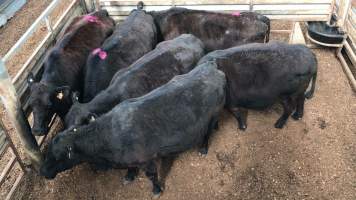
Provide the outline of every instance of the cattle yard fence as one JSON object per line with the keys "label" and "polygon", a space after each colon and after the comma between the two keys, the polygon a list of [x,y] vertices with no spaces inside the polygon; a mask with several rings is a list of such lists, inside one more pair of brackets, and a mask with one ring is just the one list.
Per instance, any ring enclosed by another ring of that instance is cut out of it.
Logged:
{"label": "cattle yard fence", "polygon": [[[2,104],[6,111],[6,116],[9,120],[14,128],[22,144],[26,156],[30,161],[33,168],[38,170],[42,159],[42,155],[40,151],[40,147],[45,140],[45,136],[35,138],[32,134],[28,120],[32,110],[28,107],[29,88],[26,79],[30,71],[37,77],[41,76],[43,62],[45,57],[45,54],[49,47],[53,45],[60,36],[64,27],[68,25],[73,18],[87,12],[87,7],[84,1],[73,0],[59,16],[57,20],[51,19],[51,17],[55,11],[61,4],[61,0],[53,0],[43,12],[33,23],[29,28],[16,43],[6,54],[3,58],[0,58],[0,96]],[[6,199],[10,199],[24,175],[29,169],[20,158],[19,154],[14,145],[8,132],[3,124],[3,118],[0,121],[0,159],[7,151],[11,150],[11,158],[2,170],[0,177],[0,188],[4,183],[6,179],[16,162],[20,165],[21,170],[10,190],[7,194]],[[32,53],[14,77],[10,78],[6,65],[11,59],[16,59],[17,54],[25,44],[42,26],[45,23],[47,33],[41,41],[33,49]],[[59,121],[54,118],[50,124],[50,128]]]}
{"label": "cattle yard fence", "polygon": [[356,40],[356,1],[354,0],[352,2],[352,3],[347,6],[344,15],[344,19],[345,21],[343,25],[348,37],[344,40],[343,47],[339,47],[337,50],[337,55],[342,65],[344,71],[349,80],[352,87],[353,87],[354,91],[356,91]]}
{"label": "cattle yard fence", "polygon": [[[26,155],[29,159],[33,168],[37,170],[42,161],[42,155],[40,151],[41,146],[45,140],[45,136],[39,137],[34,137],[31,133],[30,127],[28,119],[32,111],[28,105],[29,89],[26,79],[31,71],[38,79],[43,71],[43,64],[46,52],[57,40],[74,17],[82,14],[101,9],[107,9],[110,15],[119,23],[129,14],[131,10],[136,8],[138,0],[72,0],[68,6],[55,22],[49,18],[61,1],[59,0],[53,0],[50,4],[12,48],[7,53],[3,58],[0,58],[0,97],[7,114],[19,137]],[[281,32],[290,34],[290,43],[305,43],[305,41],[299,22],[312,21],[324,21],[329,22],[332,11],[336,8],[335,0],[194,0],[170,0],[166,1],[152,0],[146,0],[144,9],[148,11],[169,9],[172,6],[179,6],[194,9],[201,9],[213,11],[227,12],[240,11],[253,11],[258,12],[267,16],[273,20],[288,20],[294,22],[291,30],[271,30],[271,32]],[[344,43],[344,48],[340,47],[338,50],[338,55],[344,67],[345,72],[351,80],[352,73],[347,66],[347,62],[344,55],[341,50],[344,50],[355,66],[355,16],[355,9],[346,3],[338,7],[338,13],[341,19],[337,22],[350,34]],[[6,198],[10,199],[20,182],[22,178],[29,169],[21,159],[1,119],[0,122],[0,157],[3,157],[5,152],[11,149],[11,158],[0,175],[0,186],[3,184],[6,177],[16,162],[20,165],[21,171]],[[5,64],[14,58],[23,46],[41,25],[45,22],[47,33],[42,41],[40,41],[24,64],[12,79],[9,75]],[[58,123],[58,117],[55,116],[49,126],[54,128]]]}
{"label": "cattle yard fence", "polygon": [[[162,10],[170,8],[172,6],[178,6],[193,9],[228,12],[237,11],[254,11],[265,15],[271,19],[278,19],[298,21],[329,21],[331,17],[331,12],[335,4],[335,0],[193,0],[148,0],[144,1],[145,6],[145,10],[149,11],[156,10]],[[116,21],[120,21],[124,19],[132,9],[135,9],[137,4],[137,0],[97,0],[97,4],[103,9],[107,9],[109,13]]]}
{"label": "cattle yard fence", "polygon": [[[356,92],[356,82],[355,78],[356,74],[356,58],[355,54],[356,50],[356,0],[270,0],[189,0],[145,0],[144,3],[144,9],[147,11],[156,11],[168,9],[173,6],[177,6],[192,9],[216,11],[231,13],[235,11],[253,11],[267,16],[272,20],[292,21],[292,29],[276,30],[272,29],[270,33],[285,33],[289,34],[289,42],[304,44],[312,48],[321,46],[315,44],[319,44],[324,46],[337,47],[336,53],[342,63],[343,69],[350,82],[352,87]],[[333,10],[338,18],[337,25],[347,32],[347,36],[341,44],[327,44],[318,42],[309,37],[308,32],[305,37],[314,42],[307,44],[301,28],[301,22],[314,21],[324,21],[329,23],[332,16]],[[129,14],[131,10],[136,8],[137,4],[137,0],[96,0],[97,9],[106,9],[109,13],[117,22],[121,22]]]}

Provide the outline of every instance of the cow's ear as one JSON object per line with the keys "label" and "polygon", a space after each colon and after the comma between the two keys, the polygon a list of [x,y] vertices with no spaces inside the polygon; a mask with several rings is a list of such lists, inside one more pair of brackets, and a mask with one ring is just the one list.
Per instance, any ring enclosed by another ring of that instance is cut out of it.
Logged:
{"label": "cow's ear", "polygon": [[67,148],[67,157],[68,159],[72,159],[73,157],[73,147],[69,146]]}
{"label": "cow's ear", "polygon": [[79,92],[77,91],[75,92],[73,92],[72,95],[72,102],[74,103],[78,103],[79,101]]}
{"label": "cow's ear", "polygon": [[27,82],[30,87],[35,81],[35,78],[32,72],[30,72],[27,78]]}
{"label": "cow's ear", "polygon": [[57,87],[55,90],[55,95],[56,99],[61,101],[65,99],[70,98],[69,96],[70,96],[71,91],[69,86],[64,86],[60,87]]}

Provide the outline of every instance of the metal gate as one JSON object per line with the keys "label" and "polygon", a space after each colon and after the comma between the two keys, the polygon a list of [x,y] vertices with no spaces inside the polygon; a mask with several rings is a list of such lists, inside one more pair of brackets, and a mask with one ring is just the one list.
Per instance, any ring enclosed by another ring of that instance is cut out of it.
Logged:
{"label": "metal gate", "polygon": [[[26,80],[26,78],[31,70],[36,76],[40,75],[46,51],[55,43],[65,26],[69,24],[74,17],[85,13],[85,7],[80,0],[73,0],[70,4],[60,16],[57,22],[53,23],[49,18],[53,12],[60,4],[61,0],[53,0],[50,4],[11,49],[7,53],[3,58],[0,58],[0,98],[6,110],[7,116],[11,122],[20,138],[26,154],[31,160],[33,165],[37,163],[41,157],[39,150],[39,146],[43,143],[45,137],[34,138],[31,133],[29,124],[27,120],[32,110],[28,107],[28,97],[29,89]],[[8,133],[3,124],[2,119],[0,119],[0,159],[5,153],[10,150],[11,157],[0,175],[0,186],[2,186],[13,167],[17,161],[21,169],[21,173],[17,177],[15,181],[7,195],[6,199],[10,199],[28,168],[22,162]],[[29,57],[25,63],[17,73],[15,77],[11,79],[7,71],[6,63],[12,59],[16,59],[16,54],[41,25],[41,23],[45,23],[47,28],[47,33],[43,40],[39,42],[39,45],[33,48],[33,52]],[[50,125],[50,127],[58,121],[54,119]]]}

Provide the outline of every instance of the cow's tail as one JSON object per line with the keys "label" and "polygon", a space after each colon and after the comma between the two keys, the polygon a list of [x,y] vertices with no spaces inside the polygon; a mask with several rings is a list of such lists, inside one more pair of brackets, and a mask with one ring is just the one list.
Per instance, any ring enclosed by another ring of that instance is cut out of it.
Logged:
{"label": "cow's tail", "polygon": [[139,1],[137,4],[137,10],[143,10],[144,6],[144,2],[143,1]]}
{"label": "cow's tail", "polygon": [[308,99],[311,99],[313,97],[315,89],[316,78],[318,74],[318,60],[317,60],[315,55],[312,51],[311,53],[313,56],[313,65],[314,63],[312,71],[313,75],[312,78],[312,82],[311,80],[312,84],[310,90],[304,94],[304,97]]}
{"label": "cow's tail", "polygon": [[269,42],[270,30],[271,25],[270,23],[270,19],[267,17],[263,15],[259,15],[258,18],[260,20],[266,24],[267,26],[267,28],[265,38],[265,43],[268,43]]}
{"label": "cow's tail", "polygon": [[310,90],[305,93],[305,98],[310,99],[313,97],[315,89],[316,80],[317,76],[317,72],[315,72],[312,78],[312,84]]}

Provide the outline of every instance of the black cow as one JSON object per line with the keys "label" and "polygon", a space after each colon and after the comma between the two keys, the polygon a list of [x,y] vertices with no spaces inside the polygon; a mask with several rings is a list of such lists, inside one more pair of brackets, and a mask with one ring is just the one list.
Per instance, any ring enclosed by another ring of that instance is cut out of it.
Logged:
{"label": "black cow", "polygon": [[121,69],[129,66],[138,59],[153,49],[157,43],[157,31],[152,16],[147,14],[142,10],[133,10],[123,23],[117,26],[112,36],[111,36],[103,43],[102,47],[91,54],[88,59],[86,68],[87,70],[85,80],[84,96],[83,101],[88,102],[98,94],[102,90],[108,86],[114,74]]}
{"label": "black cow", "polygon": [[163,11],[152,11],[150,13],[154,18],[156,24],[159,29],[161,39],[166,40],[174,38],[183,33],[189,33],[194,35],[203,41],[207,52],[220,49],[224,49],[235,46],[255,42],[268,42],[270,27],[270,23],[268,18],[259,14],[251,12],[228,14],[204,11],[196,10],[192,10],[176,7]]}
{"label": "black cow", "polygon": [[195,67],[195,65],[203,55],[203,44],[199,39],[189,34],[184,34],[174,39],[159,43],[155,49],[139,59],[129,67],[118,71],[113,78],[109,87],[101,92],[91,101],[87,103],[81,104],[79,102],[74,104],[66,117],[65,123],[66,127],[88,123],[88,120],[111,110],[114,106],[127,99],[141,96],[166,83],[176,75],[183,74],[188,72]]}
{"label": "black cow", "polygon": [[78,164],[85,162],[100,166],[104,165],[113,168],[129,168],[126,180],[133,180],[137,174],[139,168],[143,169],[153,184],[153,193],[158,196],[162,190],[158,182],[156,161],[163,157],[168,157],[180,153],[197,146],[201,153],[207,153],[208,140],[213,128],[217,127],[219,113],[223,108],[225,101],[225,75],[217,69],[213,62],[207,62],[195,68],[188,74],[177,76],[166,84],[141,97],[127,100],[116,106],[113,110],[87,125],[64,131],[55,136],[49,146],[45,161],[40,170],[40,174],[48,178],[54,178],[59,172],[69,169]]}
{"label": "black cow", "polygon": [[[303,45],[293,45],[277,42],[266,44],[254,43],[228,49],[215,51],[208,54],[201,59],[198,63],[215,60],[220,70],[224,71],[227,77],[227,96],[226,105],[238,121],[240,130],[246,129],[246,124],[247,110],[245,114],[238,108],[259,109],[264,109],[270,106],[276,102],[280,102],[283,106],[284,111],[282,115],[275,124],[275,128],[282,128],[295,107],[297,108],[292,117],[296,119],[302,118],[303,114],[305,97],[311,98],[314,92],[317,73],[317,61],[315,56],[311,50]],[[312,88],[305,94],[311,80],[312,80]]]}
{"label": "black cow", "polygon": [[32,107],[34,116],[34,124],[32,130],[34,135],[42,135],[47,133],[48,125],[54,113],[56,113],[63,119],[72,104],[70,95],[71,91],[82,91],[83,85],[83,70],[89,53],[95,48],[101,45],[104,40],[113,32],[114,22],[108,15],[107,11],[103,10],[88,15],[77,17],[63,36],[49,52],[44,62],[44,72],[40,81],[35,83],[33,75],[31,73],[27,81],[30,87],[29,105]]}

